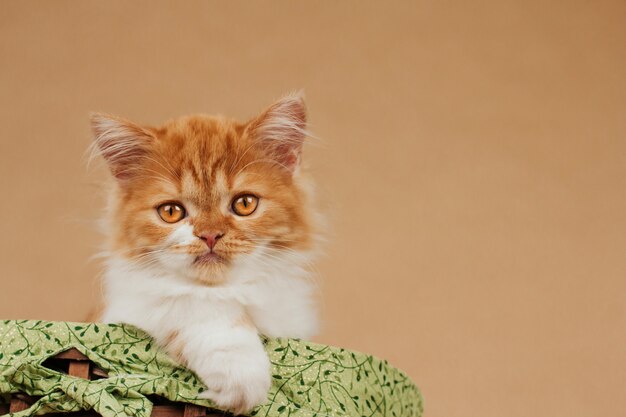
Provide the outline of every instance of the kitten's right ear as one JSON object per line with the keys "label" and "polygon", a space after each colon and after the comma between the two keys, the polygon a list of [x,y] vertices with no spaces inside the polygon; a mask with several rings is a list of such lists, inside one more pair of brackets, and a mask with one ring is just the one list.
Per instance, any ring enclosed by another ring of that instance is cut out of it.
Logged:
{"label": "kitten's right ear", "polygon": [[306,125],[306,109],[302,91],[286,95],[273,104],[264,112],[249,124],[249,129],[275,161],[293,173],[300,163],[300,157],[304,141],[307,136]]}
{"label": "kitten's right ear", "polygon": [[142,159],[146,157],[149,151],[149,147],[156,138],[150,131],[124,119],[113,116],[100,113],[92,113],[90,118],[92,130],[94,135],[94,144],[95,148],[105,159],[112,173],[116,178],[121,180],[126,179],[137,169]]}

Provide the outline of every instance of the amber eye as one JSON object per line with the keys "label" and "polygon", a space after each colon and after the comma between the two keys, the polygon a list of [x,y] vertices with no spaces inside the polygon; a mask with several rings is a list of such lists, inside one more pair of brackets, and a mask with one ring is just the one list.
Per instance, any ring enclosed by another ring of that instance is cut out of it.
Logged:
{"label": "amber eye", "polygon": [[186,212],[183,206],[177,203],[171,202],[165,203],[157,207],[157,211],[162,220],[168,223],[175,223],[181,220],[186,216]]}
{"label": "amber eye", "polygon": [[240,216],[247,216],[253,213],[256,209],[258,205],[259,198],[251,194],[245,194],[239,196],[234,199],[231,206],[234,213]]}

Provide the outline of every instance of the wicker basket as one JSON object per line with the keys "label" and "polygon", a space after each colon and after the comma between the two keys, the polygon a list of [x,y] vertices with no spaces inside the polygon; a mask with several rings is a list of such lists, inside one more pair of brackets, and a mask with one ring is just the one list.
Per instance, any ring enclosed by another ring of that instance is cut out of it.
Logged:
{"label": "wicker basket", "polygon": [[[108,377],[107,372],[99,368],[78,350],[72,348],[46,360],[43,364],[47,367],[73,376],[91,380],[99,379]],[[150,395],[149,399],[153,402],[152,417],[215,417],[228,415],[228,413],[220,412],[196,405],[184,403],[172,402],[164,398]],[[10,404],[0,404],[0,415],[21,411],[30,407],[38,398],[23,394],[12,394]],[[100,415],[94,411],[78,411],[80,412],[65,413],[66,416],[79,417],[96,417]],[[48,414],[58,416],[60,413]]]}

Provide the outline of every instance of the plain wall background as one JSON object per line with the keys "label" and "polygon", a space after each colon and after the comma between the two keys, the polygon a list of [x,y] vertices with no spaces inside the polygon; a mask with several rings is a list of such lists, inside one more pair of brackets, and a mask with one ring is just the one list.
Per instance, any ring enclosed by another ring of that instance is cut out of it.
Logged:
{"label": "plain wall background", "polygon": [[93,225],[103,202],[97,185],[106,175],[102,168],[86,172],[83,154],[90,141],[87,112],[106,111],[151,125],[191,112],[222,113],[244,119],[255,114],[287,90],[306,89],[312,130],[324,141],[305,150],[333,226],[326,257],[319,265],[323,291],[324,331],[317,340],[376,354],[406,371],[422,388],[429,417],[624,416],[626,411],[626,3],[622,1],[477,1],[443,2],[284,2],[94,2],[0,2],[0,257],[2,298],[0,317],[82,320],[98,296],[98,262],[88,260],[97,251],[100,238]]}

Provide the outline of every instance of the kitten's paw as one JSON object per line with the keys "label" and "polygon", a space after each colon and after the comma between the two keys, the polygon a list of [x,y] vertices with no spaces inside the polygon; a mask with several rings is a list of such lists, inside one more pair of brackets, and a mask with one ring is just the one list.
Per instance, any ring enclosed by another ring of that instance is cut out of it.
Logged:
{"label": "kitten's paw", "polygon": [[237,414],[242,414],[250,411],[254,407],[263,403],[267,400],[267,396],[271,383],[269,359],[263,353],[263,357],[252,361],[250,357],[230,357],[221,361],[215,361],[204,370],[198,373],[203,382],[207,385],[208,389],[197,396],[200,398],[213,400],[217,406]]}

